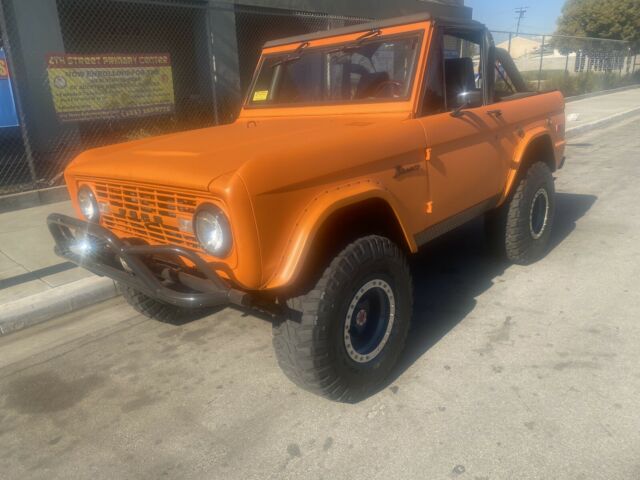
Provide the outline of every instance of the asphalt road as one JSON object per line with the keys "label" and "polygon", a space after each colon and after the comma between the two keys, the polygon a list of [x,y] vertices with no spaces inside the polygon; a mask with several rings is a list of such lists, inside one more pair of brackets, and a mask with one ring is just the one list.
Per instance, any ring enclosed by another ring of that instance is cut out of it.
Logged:
{"label": "asphalt road", "polygon": [[488,257],[478,221],[437,241],[411,262],[416,280],[417,312],[407,352],[388,388],[355,406],[331,403],[294,388],[278,370],[271,348],[270,324],[230,309],[184,326],[163,325],[136,315],[119,298],[0,340],[0,477],[4,479],[104,478],[309,479],[640,479],[640,205],[640,124],[637,120],[572,140],[567,165],[558,178],[558,214],[553,251],[540,263],[528,268],[503,266]]}

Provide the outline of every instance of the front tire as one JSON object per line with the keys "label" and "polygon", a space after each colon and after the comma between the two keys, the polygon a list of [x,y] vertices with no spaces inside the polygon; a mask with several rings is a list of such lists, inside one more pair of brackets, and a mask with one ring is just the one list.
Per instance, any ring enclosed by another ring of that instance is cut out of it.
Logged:
{"label": "front tire", "polygon": [[372,236],[357,240],[342,251],[331,263],[315,286],[306,294],[288,301],[290,312],[282,322],[273,325],[273,341],[278,362],[285,374],[297,385],[309,391],[336,401],[355,403],[382,386],[403,351],[412,313],[412,280],[405,256],[396,245],[387,238]]}
{"label": "front tire", "polygon": [[548,251],[555,214],[555,188],[553,176],[548,166],[542,162],[537,162],[531,166],[519,182],[513,194],[505,205],[487,215],[486,222],[489,239],[498,252],[512,263],[522,265],[529,265],[543,258]]}

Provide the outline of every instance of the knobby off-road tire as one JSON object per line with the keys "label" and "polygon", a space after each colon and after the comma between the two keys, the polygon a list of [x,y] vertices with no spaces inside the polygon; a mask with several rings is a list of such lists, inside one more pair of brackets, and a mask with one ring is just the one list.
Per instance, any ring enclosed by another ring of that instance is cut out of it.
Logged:
{"label": "knobby off-road tire", "polygon": [[543,258],[548,250],[555,214],[555,189],[553,176],[548,166],[544,163],[539,162],[532,165],[520,180],[514,192],[505,205],[487,215],[486,220],[488,238],[496,251],[512,263],[523,265],[529,265]]}
{"label": "knobby off-road tire", "polygon": [[370,236],[358,240],[346,247],[329,265],[316,285],[307,294],[287,301],[291,313],[273,326],[273,341],[278,362],[285,374],[297,385],[316,394],[341,402],[355,402],[365,398],[383,385],[403,350],[412,314],[413,289],[411,275],[405,256],[393,242],[384,237]]}
{"label": "knobby off-road tire", "polygon": [[182,308],[156,300],[128,286],[118,283],[118,289],[122,294],[125,299],[136,311],[149,318],[165,323],[176,324],[180,324],[195,320],[204,316],[209,312],[205,309],[190,309]]}

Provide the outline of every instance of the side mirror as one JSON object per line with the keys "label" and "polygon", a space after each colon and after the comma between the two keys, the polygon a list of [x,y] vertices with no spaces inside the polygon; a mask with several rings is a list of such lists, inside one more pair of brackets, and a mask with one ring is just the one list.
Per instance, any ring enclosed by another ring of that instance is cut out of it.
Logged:
{"label": "side mirror", "polygon": [[457,107],[460,108],[472,108],[482,106],[483,102],[483,94],[481,90],[474,90],[463,92],[458,94],[456,99]]}
{"label": "side mirror", "polygon": [[450,113],[454,117],[459,117],[463,115],[463,110],[465,109],[478,107],[482,106],[484,101],[483,96],[483,92],[478,90],[473,90],[471,91],[463,92],[458,94],[456,98],[456,108]]}

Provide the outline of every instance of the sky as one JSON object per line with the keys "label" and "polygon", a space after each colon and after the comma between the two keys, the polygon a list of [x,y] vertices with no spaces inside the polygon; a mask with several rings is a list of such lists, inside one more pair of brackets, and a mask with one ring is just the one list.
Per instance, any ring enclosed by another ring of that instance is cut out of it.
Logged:
{"label": "sky", "polygon": [[515,9],[522,6],[530,8],[521,23],[520,31],[524,33],[545,34],[554,32],[556,28],[556,22],[561,13],[564,0],[465,0],[465,5],[473,9],[473,18],[485,24],[492,30],[515,31],[517,21]]}

